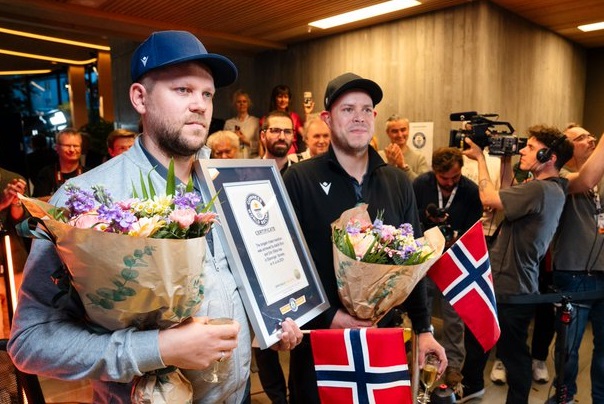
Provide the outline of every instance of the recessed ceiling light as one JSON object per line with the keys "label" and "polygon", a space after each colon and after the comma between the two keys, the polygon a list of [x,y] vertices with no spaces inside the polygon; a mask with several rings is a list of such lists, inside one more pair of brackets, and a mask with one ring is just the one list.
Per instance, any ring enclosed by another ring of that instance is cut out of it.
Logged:
{"label": "recessed ceiling light", "polygon": [[13,30],[5,28],[0,27],[0,33],[2,33],[19,36],[35,39],[65,44],[69,45],[82,47],[89,48],[106,51],[110,51],[112,49],[108,46],[101,45],[78,41],[43,35],[40,35],[23,31]]}
{"label": "recessed ceiling light", "polygon": [[0,49],[0,54],[4,54],[14,56],[34,59],[43,60],[60,63],[72,65],[87,65],[96,62],[98,58],[93,58],[85,60],[75,60],[60,58],[49,56],[33,54],[8,50],[4,49]]}
{"label": "recessed ceiling light", "polygon": [[348,12],[331,17],[309,23],[308,25],[319,28],[325,29],[354,22],[397,11],[422,4],[418,1],[412,0],[392,0],[386,2]]}
{"label": "recessed ceiling light", "polygon": [[604,29],[604,22],[597,22],[599,23],[594,23],[585,25],[581,25],[577,27],[578,29],[582,31],[587,32],[593,31],[600,30]]}
{"label": "recessed ceiling light", "polygon": [[25,70],[5,71],[0,71],[0,75],[29,75],[42,74],[46,74],[51,72],[53,71],[49,69],[45,69],[43,70]]}

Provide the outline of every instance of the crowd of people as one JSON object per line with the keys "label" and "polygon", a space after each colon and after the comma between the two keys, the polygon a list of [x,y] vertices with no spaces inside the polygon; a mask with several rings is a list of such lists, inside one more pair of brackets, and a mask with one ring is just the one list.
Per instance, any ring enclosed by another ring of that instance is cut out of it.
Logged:
{"label": "crowd of people", "polygon": [[[137,48],[132,58],[130,100],[141,118],[141,135],[120,129],[111,133],[106,141],[110,160],[89,171],[81,162],[82,133],[69,128],[56,135],[56,159],[32,175],[33,195],[56,205],[66,204],[65,182],[80,185],[105,183],[115,198],[129,198],[132,184],[144,171],[157,189],[165,188],[167,167],[173,158],[176,180],[186,184],[195,173],[193,162],[200,158],[253,158],[273,160],[278,167],[328,300],[329,308],[305,325],[304,329],[388,327],[399,323],[392,312],[375,324],[349,315],[340,300],[334,270],[330,225],[346,210],[365,202],[372,218],[382,211],[384,224],[411,223],[416,238],[432,226],[441,228],[448,248],[478,220],[482,220],[488,242],[501,336],[497,344],[498,371],[506,370],[507,404],[528,403],[532,379],[546,380],[535,377],[535,361],[545,362],[547,355],[531,353],[527,341],[538,302],[532,299],[548,289],[538,283],[547,252],[551,251],[553,286],[566,293],[591,292],[590,299],[574,302],[573,325],[569,328],[566,346],[557,345],[555,363],[565,360],[564,376],[559,385],[558,402],[571,403],[577,392],[578,352],[588,321],[594,334],[591,374],[593,402],[604,402],[604,317],[601,313],[604,297],[592,293],[604,290],[604,214],[601,206],[604,195],[604,144],[579,125],[571,125],[563,132],[553,126],[537,125],[527,129],[528,144],[520,150],[519,169],[527,173],[527,180],[514,182],[511,156],[494,159],[467,137],[467,149],[437,147],[428,166],[425,156],[408,146],[410,119],[395,114],[384,122],[390,143],[381,151],[370,145],[376,133],[376,108],[384,94],[377,82],[348,72],[327,82],[324,109],[313,114],[314,104],[304,104],[304,119],[290,109],[292,94],[288,85],[276,85],[271,94],[269,110],[259,118],[250,115],[251,97],[240,89],[232,96],[236,115],[226,121],[223,130],[208,134],[213,112],[212,99],[217,89],[235,83],[238,69],[226,56],[208,53],[196,37],[185,31],[155,32]],[[54,378],[92,380],[95,402],[129,402],[134,377],[175,366],[183,369],[192,384],[194,402],[248,403],[253,352],[263,388],[273,403],[320,403],[309,337],[291,320],[283,320],[281,340],[268,350],[253,349],[245,308],[219,237],[208,237],[209,249],[204,265],[206,298],[234,306],[234,323],[209,327],[204,315],[165,330],[141,330],[130,328],[97,334],[82,318],[82,303],[74,296],[67,296],[60,309],[53,303],[57,290],[50,277],[63,265],[51,242],[36,239],[29,250],[8,350],[18,369]],[[456,391],[460,403],[484,396],[484,371],[489,356],[433,282],[422,278],[400,309],[407,313],[418,339],[420,368],[429,352],[440,358],[439,376]],[[0,169],[2,222],[12,225],[27,214],[16,194],[28,194],[28,180]],[[236,361],[224,383],[205,383],[199,372],[226,357]],[[436,337],[431,326],[432,308],[437,305],[445,323]],[[289,378],[286,382],[276,351],[290,351]],[[170,45],[171,52],[156,52]]]}

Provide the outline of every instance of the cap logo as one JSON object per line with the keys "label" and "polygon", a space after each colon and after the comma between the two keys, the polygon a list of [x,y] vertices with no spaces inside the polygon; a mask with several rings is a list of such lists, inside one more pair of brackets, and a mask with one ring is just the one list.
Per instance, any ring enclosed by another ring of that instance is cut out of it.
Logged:
{"label": "cap logo", "polygon": [[146,66],[146,64],[148,60],[149,57],[147,56],[145,56],[141,58],[141,63],[142,61],[143,66]]}

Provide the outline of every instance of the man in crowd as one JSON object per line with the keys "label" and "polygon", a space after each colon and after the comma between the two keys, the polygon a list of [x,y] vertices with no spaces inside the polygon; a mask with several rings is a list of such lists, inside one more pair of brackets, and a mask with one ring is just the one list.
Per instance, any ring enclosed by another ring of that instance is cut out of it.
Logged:
{"label": "man in crowd", "polygon": [[223,130],[214,133],[210,135],[207,142],[207,146],[211,149],[211,158],[218,159],[233,159],[238,158],[239,148],[240,145],[239,138],[233,131]]}
{"label": "man in crowd", "polygon": [[295,154],[288,155],[291,161],[298,162],[326,152],[328,149],[330,143],[331,133],[329,128],[325,122],[317,115],[315,115],[310,117],[305,121],[303,139],[307,148],[304,152]]}
{"label": "man in crowd", "polygon": [[52,195],[65,181],[81,174],[86,171],[80,162],[82,151],[82,135],[79,131],[69,128],[60,131],[56,136],[56,142],[55,146],[58,157],[58,163],[47,166],[41,169],[37,177],[33,182],[33,196],[37,197],[44,200],[48,200]]}
{"label": "man in crowd", "polygon": [[[485,208],[502,210],[504,217],[499,234],[490,252],[490,256],[501,335],[497,345],[497,352],[507,370],[508,385],[507,404],[527,404],[532,380],[532,360],[527,342],[529,326],[534,315],[535,305],[517,302],[514,298],[520,295],[538,294],[539,261],[543,258],[556,229],[564,205],[567,182],[559,177],[559,169],[572,157],[572,145],[556,127],[534,126],[528,129],[528,145],[520,150],[520,169],[529,171],[533,174],[534,180],[510,187],[504,183],[498,191],[490,178],[483,151],[467,137],[466,141],[471,147],[463,153],[478,162],[480,198]],[[471,375],[464,372],[464,400],[481,395],[484,391],[483,373],[487,358],[480,347],[467,346],[466,362],[464,367],[472,371]]]}
{"label": "man in crowd", "polygon": [[[442,147],[434,152],[432,158],[432,171],[419,175],[413,182],[413,186],[423,230],[438,226],[444,234],[446,242],[448,248],[475,223],[480,219],[483,211],[477,185],[469,179],[462,175],[463,159],[462,153],[458,148]],[[444,324],[441,342],[446,352],[449,365],[445,373],[445,383],[457,391],[461,388],[460,383],[462,379],[461,371],[465,355],[464,338],[464,323],[451,305],[444,297],[432,280],[428,278],[427,283],[430,302],[435,301],[440,307]]]}
{"label": "man in crowd", "polygon": [[292,162],[288,159],[287,154],[292,144],[294,136],[293,122],[289,114],[283,111],[273,110],[264,118],[260,134],[260,140],[264,146],[265,152],[262,159],[274,159],[282,175],[291,166]]}
{"label": "man in crowd", "polygon": [[386,132],[391,142],[380,154],[383,159],[389,164],[393,165],[404,171],[412,181],[419,175],[429,171],[429,167],[424,156],[408,147],[407,143],[409,135],[409,119],[396,115],[391,115],[386,122]]}
{"label": "man in crowd", "polygon": [[[146,372],[160,371],[172,366],[180,368],[193,385],[193,403],[241,403],[247,396],[251,342],[244,308],[219,238],[213,235],[213,248],[209,245],[204,266],[204,300],[200,312],[207,312],[208,301],[217,301],[226,308],[233,304],[234,323],[224,325],[208,325],[208,317],[195,317],[169,329],[140,331],[132,327],[103,333],[93,333],[84,320],[82,304],[73,296],[65,295],[60,309],[52,301],[59,290],[51,280],[51,275],[61,267],[61,261],[52,244],[47,241],[35,240],[27,263],[17,311],[8,348],[10,355],[17,367],[24,371],[50,377],[69,379],[91,379],[95,403],[131,403],[132,380]],[[193,162],[198,158],[209,158],[209,149],[204,147],[212,114],[215,88],[228,85],[235,81],[238,72],[231,61],[220,55],[208,53],[200,41],[190,33],[181,31],[155,32],[138,47],[132,58],[130,100],[142,119],[144,131],[129,150],[91,171],[70,181],[84,189],[103,183],[116,201],[131,197],[132,184],[137,182],[141,172],[146,173],[156,189],[165,189],[169,161],[173,158],[176,178],[185,184],[193,173]],[[221,383],[205,383],[200,371],[225,358],[232,360],[227,379]],[[302,338],[300,331],[292,320],[285,320],[279,349],[292,349]],[[62,187],[52,199],[53,205],[65,204],[66,194]]]}
{"label": "man in crowd", "polygon": [[[579,350],[587,323],[591,322],[594,339],[591,366],[592,403],[604,402],[604,254],[602,250],[604,243],[604,216],[602,209],[604,198],[604,180],[597,170],[592,168],[591,172],[594,177],[589,183],[574,181],[591,156],[596,155],[604,148],[604,142],[600,141],[596,149],[595,138],[586,129],[573,124],[566,129],[565,134],[574,146],[573,156],[561,171],[561,176],[568,178],[570,182],[568,196],[552,246],[554,266],[554,283],[561,293],[601,292],[601,296],[588,300],[577,299],[571,302],[573,306],[572,321],[567,330],[565,351],[560,353],[556,343],[556,359],[564,355],[566,360],[562,385],[564,395],[562,403],[572,403],[577,390],[578,359]],[[557,402],[555,396],[550,402]]]}
{"label": "man in crowd", "polygon": [[108,153],[110,157],[114,157],[123,153],[129,149],[133,146],[137,135],[136,133],[126,129],[120,128],[121,129],[116,129],[110,132],[107,138],[107,145]]}
{"label": "man in crowd", "polygon": [[[320,115],[330,128],[332,136],[329,149],[326,153],[290,167],[283,178],[331,307],[308,324],[310,329],[371,327],[371,321],[359,319],[348,314],[338,296],[333,260],[330,224],[340,217],[341,213],[360,203],[367,203],[370,216],[375,217],[378,211],[384,210],[384,223],[396,225],[409,222],[413,227],[416,237],[421,235],[419,220],[411,183],[402,170],[385,164],[376,151],[368,146],[375,128],[376,105],[382,100],[382,90],[376,83],[352,73],[346,73],[330,81],[325,92],[325,110]],[[299,347],[291,352],[290,369],[290,402],[295,403],[319,403],[316,379],[309,340],[305,339]],[[425,282],[420,281],[405,303],[415,331],[419,336],[419,361],[422,366],[427,352],[435,352],[442,361],[439,373],[445,370],[447,362],[444,350],[435,340],[430,331],[430,316],[426,306]]]}
{"label": "man in crowd", "polygon": [[[273,110],[264,118],[260,134],[260,139],[264,146],[265,153],[262,159],[274,159],[280,171],[282,176],[293,163],[288,157],[287,153],[291,146],[293,138],[294,130],[293,120],[289,114],[283,111]],[[277,352],[270,350],[261,350],[255,347],[253,351],[257,362],[259,379],[265,392],[273,404],[287,404],[287,387],[285,379]]]}

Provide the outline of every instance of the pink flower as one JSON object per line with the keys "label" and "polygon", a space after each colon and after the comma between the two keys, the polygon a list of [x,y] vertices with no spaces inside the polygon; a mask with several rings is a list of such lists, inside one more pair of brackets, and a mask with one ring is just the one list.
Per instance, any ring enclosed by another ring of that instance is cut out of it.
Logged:
{"label": "pink flower", "polygon": [[139,202],[140,200],[136,198],[130,198],[123,201],[120,201],[116,202],[116,206],[117,205],[123,210],[131,210],[132,203],[135,202]]}
{"label": "pink flower", "polygon": [[196,210],[189,208],[184,209],[179,209],[175,210],[169,215],[169,219],[174,222],[178,223],[179,227],[183,229],[187,229],[194,223],[196,216]]}
{"label": "pink flower", "polygon": [[92,212],[77,216],[71,219],[67,222],[72,226],[83,229],[93,229],[101,231],[104,231],[107,226],[107,223],[101,220],[96,212]]}
{"label": "pink flower", "polygon": [[375,236],[370,233],[366,234],[360,233],[362,234],[349,234],[348,237],[354,248],[355,254],[357,259],[359,260],[363,258],[371,246],[374,241],[376,240]]}
{"label": "pink flower", "polygon": [[205,224],[212,223],[216,222],[217,214],[214,212],[207,211],[209,212],[203,212],[196,215],[194,219],[196,223]]}

